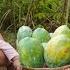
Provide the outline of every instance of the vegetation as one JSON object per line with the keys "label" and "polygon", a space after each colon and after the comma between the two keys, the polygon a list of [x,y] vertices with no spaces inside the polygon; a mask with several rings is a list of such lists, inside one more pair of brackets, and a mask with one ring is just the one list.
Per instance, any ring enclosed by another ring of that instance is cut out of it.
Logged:
{"label": "vegetation", "polygon": [[37,27],[38,26],[42,26],[42,25],[47,29],[52,32],[53,31],[60,25],[61,25],[62,20],[61,20],[63,12],[64,4],[64,0],[17,0],[19,1],[13,0],[0,0],[0,28],[4,30],[6,30],[10,29],[14,31],[20,27],[20,26],[25,25],[31,26],[33,29]]}

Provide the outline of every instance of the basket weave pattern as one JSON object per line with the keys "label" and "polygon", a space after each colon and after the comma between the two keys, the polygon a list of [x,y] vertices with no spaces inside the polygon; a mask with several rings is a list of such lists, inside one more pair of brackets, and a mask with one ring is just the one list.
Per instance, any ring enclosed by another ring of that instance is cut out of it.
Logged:
{"label": "basket weave pattern", "polygon": [[55,68],[23,68],[23,70],[70,70],[70,65],[68,65],[64,66]]}

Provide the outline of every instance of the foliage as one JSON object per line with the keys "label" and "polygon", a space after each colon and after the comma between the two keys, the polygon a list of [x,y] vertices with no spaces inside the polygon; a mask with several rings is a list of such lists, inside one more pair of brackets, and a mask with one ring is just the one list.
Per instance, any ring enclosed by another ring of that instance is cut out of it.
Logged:
{"label": "foliage", "polygon": [[[38,9],[38,12],[36,14],[36,19],[38,16],[38,19],[44,18],[48,18],[55,19],[56,20],[60,18],[58,18],[59,16],[57,15],[62,15],[60,13],[62,12],[58,12],[61,10],[59,10],[62,4],[61,5],[61,1],[57,0],[46,0],[48,1],[44,0],[46,1],[40,1]],[[58,16],[58,17],[57,18],[57,16]]]}
{"label": "foliage", "polygon": [[[4,21],[3,23],[6,24],[8,25],[7,27],[5,27],[9,29],[11,26],[10,27],[8,26],[11,25],[11,24],[15,26],[14,27],[18,29],[20,26],[25,25],[31,26],[34,30],[35,27],[37,27],[37,25],[42,25],[44,23],[45,25],[45,22],[48,23],[48,22],[46,22],[47,19],[49,22],[49,23],[53,23],[50,25],[55,25],[53,26],[58,25],[56,26],[60,25],[62,13],[63,11],[63,0],[0,0],[0,20],[2,17],[6,12],[7,11],[10,9],[11,9],[11,11],[9,15],[11,15],[9,17],[7,16]],[[44,27],[48,29],[50,28],[48,27]],[[8,20],[11,19],[13,20]],[[3,25],[2,28],[4,27]],[[3,21],[2,19],[1,21]],[[8,24],[10,25],[7,24],[10,23]]]}

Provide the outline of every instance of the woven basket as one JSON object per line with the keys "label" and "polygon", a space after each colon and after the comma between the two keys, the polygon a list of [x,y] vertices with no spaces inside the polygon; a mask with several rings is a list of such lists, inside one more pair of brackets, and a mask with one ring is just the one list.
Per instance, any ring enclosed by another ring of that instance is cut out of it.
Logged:
{"label": "woven basket", "polygon": [[[24,68],[21,70],[70,70],[70,65],[65,65],[67,66],[64,66],[56,68]],[[5,66],[0,66],[0,70],[16,70],[14,69],[12,68],[14,67],[10,66],[8,68]]]}
{"label": "woven basket", "polygon": [[64,66],[55,68],[23,68],[23,70],[70,70],[70,65],[68,65]]}

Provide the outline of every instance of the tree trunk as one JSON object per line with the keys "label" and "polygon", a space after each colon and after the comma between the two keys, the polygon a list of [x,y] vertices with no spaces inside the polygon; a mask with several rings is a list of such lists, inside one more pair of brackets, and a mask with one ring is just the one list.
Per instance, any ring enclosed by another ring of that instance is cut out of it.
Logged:
{"label": "tree trunk", "polygon": [[69,4],[70,0],[64,0],[64,7],[62,17],[61,23],[64,24],[68,24],[68,20],[69,12]]}

